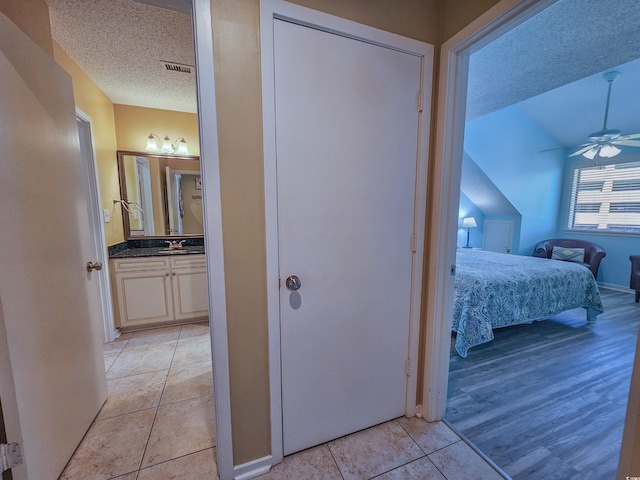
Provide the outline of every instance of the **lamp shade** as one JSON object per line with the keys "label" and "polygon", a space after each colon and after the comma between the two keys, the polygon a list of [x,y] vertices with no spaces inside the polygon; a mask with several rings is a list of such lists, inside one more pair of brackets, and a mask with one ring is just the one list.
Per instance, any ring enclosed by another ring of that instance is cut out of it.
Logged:
{"label": "lamp shade", "polygon": [[473,228],[478,226],[474,217],[466,217],[463,219],[462,226],[464,228]]}
{"label": "lamp shade", "polygon": [[153,134],[151,134],[147,137],[147,141],[145,150],[150,151],[156,151],[158,150],[158,146],[156,142],[155,138]]}

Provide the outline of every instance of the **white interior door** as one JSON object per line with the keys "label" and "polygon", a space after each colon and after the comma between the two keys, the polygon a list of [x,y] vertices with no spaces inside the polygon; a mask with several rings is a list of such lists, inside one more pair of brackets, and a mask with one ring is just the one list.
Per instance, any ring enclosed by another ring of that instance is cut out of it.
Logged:
{"label": "white interior door", "polygon": [[513,222],[511,221],[486,220],[483,225],[483,249],[485,250],[503,253],[511,253],[512,249],[513,235]]}
{"label": "white interior door", "polygon": [[103,268],[99,271],[95,270],[88,278],[95,288],[96,294],[91,297],[100,303],[89,307],[101,317],[101,323],[103,327],[103,342],[110,342],[114,340],[116,334],[108,269],[108,257],[103,227],[103,214],[100,202],[99,188],[95,161],[91,123],[90,119],[83,113],[76,111],[76,118],[80,143],[81,158],[87,191],[88,201],[87,206],[89,227],[93,248],[93,260],[102,264]]}
{"label": "white interior door", "polygon": [[[415,101],[421,86],[421,57],[276,19],[274,26],[279,262],[282,285],[280,293],[283,438],[285,455],[399,416],[405,413],[406,365],[408,354],[416,171],[419,114]],[[292,274],[299,277],[302,286],[296,292],[285,287],[285,279]]]}
{"label": "white interior door", "polygon": [[90,307],[100,303],[91,299],[96,293],[85,266],[95,253],[88,226],[86,183],[81,160],[71,79],[44,51],[37,46],[4,15],[0,13],[0,144],[2,148],[2,167],[0,175],[0,277],[0,389],[9,441],[22,441],[25,465],[14,470],[14,479],[56,480],[106,399],[107,392],[101,341],[102,329],[100,314]]}

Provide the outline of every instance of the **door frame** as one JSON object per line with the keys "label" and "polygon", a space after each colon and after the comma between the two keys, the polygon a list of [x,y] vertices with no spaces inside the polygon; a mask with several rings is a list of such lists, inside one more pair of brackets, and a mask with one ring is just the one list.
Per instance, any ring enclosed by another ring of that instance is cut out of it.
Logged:
{"label": "door frame", "polygon": [[459,202],[465,121],[469,55],[476,51],[550,6],[559,0],[500,0],[499,2],[444,43],[441,47],[439,69],[436,124],[435,149],[432,177],[441,180],[433,183],[432,199],[433,205],[428,228],[432,234],[429,240],[427,284],[427,298],[432,299],[425,304],[426,329],[424,333],[426,345],[423,378],[423,415],[427,421],[438,421],[445,417],[447,395],[451,334]]}
{"label": "door frame", "polygon": [[200,151],[205,236],[206,260],[209,300],[210,338],[211,343],[215,405],[215,417],[217,469],[220,479],[234,479],[234,466],[232,436],[229,355],[226,298],[220,174],[216,99],[215,88],[213,35],[211,5],[210,0],[193,0],[192,9],[192,19],[195,53],[198,124]]}
{"label": "door frame", "polygon": [[[279,19],[407,53],[421,58],[421,91],[430,99],[434,47],[431,45],[280,0],[260,0],[261,66],[262,80],[265,208],[267,292],[267,308],[269,339],[270,410],[272,451],[268,462],[271,466],[283,460],[281,352],[277,196],[275,114],[273,21]],[[428,105],[419,113],[417,147],[416,198],[414,209],[415,252],[412,261],[411,297],[408,348],[409,372],[418,372],[418,348],[423,269],[424,239],[427,191],[427,174],[430,120],[430,109]],[[417,374],[413,373],[407,380],[405,410],[407,416],[416,415]]]}
{"label": "door frame", "polygon": [[89,200],[88,210],[91,234],[95,250],[95,261],[102,263],[103,269],[98,275],[98,285],[101,308],[101,316],[103,328],[103,339],[105,343],[112,342],[119,334],[115,327],[115,323],[111,293],[108,256],[104,232],[103,213],[101,208],[100,193],[94,142],[92,118],[76,106],[76,119],[79,129],[80,150]]}

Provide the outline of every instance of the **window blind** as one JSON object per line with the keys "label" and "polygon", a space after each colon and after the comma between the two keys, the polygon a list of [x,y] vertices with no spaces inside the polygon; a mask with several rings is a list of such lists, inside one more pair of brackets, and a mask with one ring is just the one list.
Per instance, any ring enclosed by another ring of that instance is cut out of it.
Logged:
{"label": "window blind", "polygon": [[574,169],[568,227],[574,230],[627,233],[640,233],[640,161],[579,168]]}

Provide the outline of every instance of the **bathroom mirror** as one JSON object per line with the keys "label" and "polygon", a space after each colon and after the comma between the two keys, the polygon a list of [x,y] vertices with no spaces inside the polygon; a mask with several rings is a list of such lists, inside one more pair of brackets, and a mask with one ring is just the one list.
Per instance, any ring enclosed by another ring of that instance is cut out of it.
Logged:
{"label": "bathroom mirror", "polygon": [[117,151],[117,158],[125,239],[148,237],[203,235],[203,208],[199,156],[180,156],[124,151]]}

